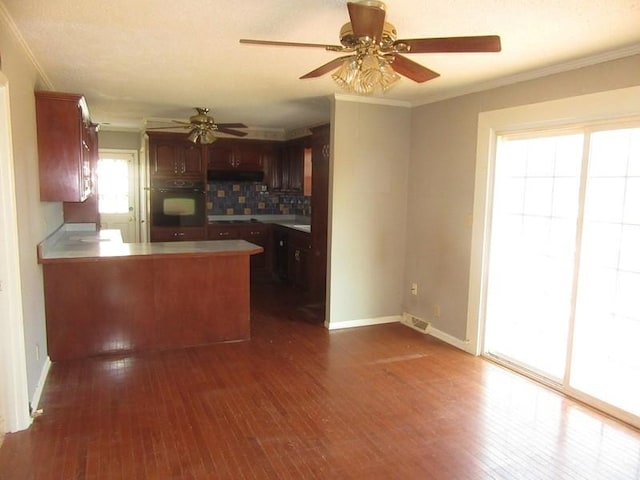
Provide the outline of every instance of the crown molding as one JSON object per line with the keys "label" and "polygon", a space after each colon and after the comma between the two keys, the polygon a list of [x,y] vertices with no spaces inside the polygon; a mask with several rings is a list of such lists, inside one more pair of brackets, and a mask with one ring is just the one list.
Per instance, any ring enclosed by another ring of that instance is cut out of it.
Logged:
{"label": "crown molding", "polygon": [[635,55],[640,54],[640,43],[618,49],[565,62],[496,79],[453,90],[437,95],[430,96],[417,102],[412,103],[413,107],[425,105],[449,99],[518,83],[578,69],[594,65]]}
{"label": "crown molding", "polygon": [[0,22],[4,23],[23,50],[43,81],[45,89],[54,91],[55,89],[53,82],[49,78],[37,60],[15,23],[3,2],[0,0]]}
{"label": "crown molding", "polygon": [[412,106],[411,102],[397,100],[393,100],[385,98],[373,97],[369,97],[353,95],[334,93],[333,96],[335,100],[346,101],[358,103],[376,104],[380,105],[400,107],[407,108],[411,108]]}

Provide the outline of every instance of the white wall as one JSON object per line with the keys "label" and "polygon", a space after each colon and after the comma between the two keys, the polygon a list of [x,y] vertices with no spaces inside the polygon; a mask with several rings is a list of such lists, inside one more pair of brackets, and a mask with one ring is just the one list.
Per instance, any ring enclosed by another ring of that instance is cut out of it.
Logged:
{"label": "white wall", "polygon": [[[404,299],[406,310],[419,317],[432,322],[434,328],[458,339],[467,340],[467,310],[471,240],[471,217],[473,206],[478,116],[480,112],[632,86],[640,84],[640,55],[633,56],[596,65],[418,107],[413,110],[411,129],[411,158],[409,172],[408,218],[405,284],[413,281],[419,283],[419,294],[417,298],[405,292]],[[441,317],[434,317],[435,305],[440,306]]]}
{"label": "white wall", "polygon": [[332,132],[332,171],[330,219],[330,263],[329,328],[340,328],[340,323],[351,326],[378,320],[384,321],[401,313],[403,282],[407,200],[406,196],[410,138],[410,109],[405,106],[365,103],[360,99],[336,96]]}
{"label": "white wall", "polygon": [[41,203],[39,197],[39,185],[34,89],[52,89],[45,84],[19,39],[12,24],[3,7],[0,3],[0,41],[1,69],[9,83],[12,138],[15,178],[16,199],[18,215],[18,229],[23,315],[29,399],[36,394],[47,357],[42,270],[37,262],[36,245],[61,225],[63,221],[61,203]]}

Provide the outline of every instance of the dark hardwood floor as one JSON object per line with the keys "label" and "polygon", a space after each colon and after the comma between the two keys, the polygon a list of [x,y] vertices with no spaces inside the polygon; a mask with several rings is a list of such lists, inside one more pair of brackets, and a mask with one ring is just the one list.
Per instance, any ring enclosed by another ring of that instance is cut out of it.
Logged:
{"label": "dark hardwood floor", "polygon": [[27,431],[8,435],[0,449],[0,479],[471,479],[640,479],[640,433],[489,362],[471,356],[398,324],[328,332],[318,323],[317,306],[302,305],[267,282],[257,282],[252,291],[252,341],[53,364],[40,404],[44,411]]}

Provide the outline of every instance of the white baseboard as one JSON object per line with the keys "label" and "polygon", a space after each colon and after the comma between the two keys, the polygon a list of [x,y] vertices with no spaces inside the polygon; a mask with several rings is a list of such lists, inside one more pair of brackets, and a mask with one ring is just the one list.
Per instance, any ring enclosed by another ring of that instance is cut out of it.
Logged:
{"label": "white baseboard", "polygon": [[468,353],[474,354],[471,344],[468,340],[462,340],[449,334],[432,327],[430,327],[427,333],[432,336],[442,341]]}
{"label": "white baseboard", "polygon": [[51,362],[49,357],[47,356],[40,375],[37,385],[30,403],[32,416],[38,409],[40,400],[47,377],[51,366]]}
{"label": "white baseboard", "polygon": [[331,322],[325,325],[327,329],[332,330],[360,327],[391,323],[400,322],[401,318],[401,315],[394,315],[392,316],[379,317],[368,319],[363,319],[353,320],[338,322]]}

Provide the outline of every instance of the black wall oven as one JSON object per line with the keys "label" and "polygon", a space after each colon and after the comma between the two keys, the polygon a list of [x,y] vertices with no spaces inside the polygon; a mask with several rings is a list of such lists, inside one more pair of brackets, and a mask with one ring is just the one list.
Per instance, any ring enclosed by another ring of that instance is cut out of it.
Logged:
{"label": "black wall oven", "polygon": [[159,227],[204,226],[206,217],[206,191],[204,182],[195,180],[167,179],[154,179],[150,189],[150,206],[152,227]]}

